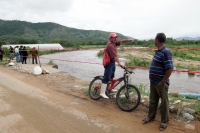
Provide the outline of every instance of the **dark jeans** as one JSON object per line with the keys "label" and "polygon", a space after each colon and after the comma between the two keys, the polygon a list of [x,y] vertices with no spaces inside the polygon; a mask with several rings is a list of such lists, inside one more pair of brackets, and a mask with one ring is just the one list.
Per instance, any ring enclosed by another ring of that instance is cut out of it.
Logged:
{"label": "dark jeans", "polygon": [[150,100],[149,105],[150,103],[149,107],[149,111],[148,116],[149,119],[153,119],[155,118],[158,106],[159,98],[161,98],[160,112],[161,116],[161,122],[163,123],[167,123],[169,120],[169,107],[168,92],[168,88],[169,88],[167,84],[163,85],[162,86],[161,82],[157,84],[150,84],[150,94],[149,98]]}
{"label": "dark jeans", "polygon": [[34,64],[34,59],[35,61],[35,63],[38,64],[37,61],[37,56],[32,56],[32,64]]}
{"label": "dark jeans", "polygon": [[28,64],[26,63],[27,57],[27,56],[23,56],[22,60],[22,64],[25,64],[23,63]]}
{"label": "dark jeans", "polygon": [[0,55],[0,61],[2,61],[3,57],[3,55]]}
{"label": "dark jeans", "polygon": [[115,75],[114,76],[116,67],[115,62],[110,62],[107,66],[103,67],[105,68],[104,72],[104,76],[102,82],[102,83],[107,84],[111,78],[112,79],[113,79]]}

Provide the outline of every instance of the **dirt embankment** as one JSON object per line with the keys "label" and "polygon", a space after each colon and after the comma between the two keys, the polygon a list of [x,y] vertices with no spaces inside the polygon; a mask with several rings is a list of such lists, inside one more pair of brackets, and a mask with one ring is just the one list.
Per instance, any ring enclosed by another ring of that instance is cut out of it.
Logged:
{"label": "dirt embankment", "polygon": [[[153,57],[153,55],[152,55],[147,51],[143,50],[145,49],[141,50],[132,48],[129,48],[125,49],[122,50],[120,48],[118,51],[120,57],[126,57],[130,55],[134,57],[136,57],[142,59],[151,61]],[[179,70],[178,66],[179,68],[180,66],[186,69],[191,65],[192,65],[198,68],[199,70],[200,68],[200,63],[199,61],[185,60],[178,58],[173,58],[173,60],[174,66],[178,68]],[[198,56],[200,55],[196,55],[194,56]]]}
{"label": "dirt embankment", "polygon": [[[66,73],[56,73],[36,76],[19,72],[6,67],[0,66],[0,105],[0,132],[5,133],[24,133],[28,132],[37,133],[53,133],[57,132],[62,133],[90,133],[97,132],[118,133],[125,132],[129,133],[136,132],[144,133],[148,132],[153,133],[159,132],[160,117],[159,110],[155,121],[145,125],[141,124],[142,119],[146,116],[148,109],[145,105],[140,104],[138,108],[131,112],[125,112],[120,110],[116,104],[114,99],[105,100],[104,98],[97,101],[91,100],[88,95],[84,94],[88,88],[89,82],[78,79]],[[200,132],[200,121],[191,121],[186,128],[186,124],[180,123],[176,120],[176,115],[170,113],[170,120],[168,127],[165,131],[167,133],[189,133]],[[195,129],[191,129],[190,126],[195,127]]]}

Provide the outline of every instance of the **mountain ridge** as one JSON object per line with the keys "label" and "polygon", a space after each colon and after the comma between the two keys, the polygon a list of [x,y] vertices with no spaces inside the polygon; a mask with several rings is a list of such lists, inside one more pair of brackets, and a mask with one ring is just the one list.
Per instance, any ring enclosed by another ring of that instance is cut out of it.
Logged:
{"label": "mountain ridge", "polygon": [[[54,43],[58,42],[62,40],[68,40],[66,41],[72,44],[75,43],[83,44],[90,44],[105,43],[108,41],[108,37],[110,33],[111,32],[99,30],[85,30],[81,29],[73,28],[59,24],[52,22],[42,22],[34,23],[25,21],[15,20],[4,20],[0,19],[0,42],[4,42],[8,44],[11,43],[16,43],[20,41],[20,39],[29,40],[33,40],[33,42],[42,43],[50,43],[54,42]],[[118,38],[119,39],[128,39],[141,40],[130,36],[126,36],[122,34],[118,33],[117,32]],[[177,40],[200,40],[200,37],[193,38],[191,37],[178,37],[174,39]],[[143,39],[146,40],[155,40],[153,39]]]}
{"label": "mountain ridge", "polygon": [[200,40],[200,37],[194,37],[196,38],[188,37],[177,37],[179,38],[175,38],[175,40],[184,40],[182,39],[187,40]]}
{"label": "mountain ridge", "polygon": [[[89,43],[96,43],[101,42],[108,41],[108,37],[110,33],[110,32],[103,31],[99,30],[84,30],[80,29],[72,28],[55,23],[51,22],[46,22],[40,23],[42,22],[37,23],[33,23],[25,21],[15,20],[1,20],[0,18],[0,41],[4,41],[8,43],[18,40],[21,38],[28,39],[33,39],[38,40],[42,43],[47,43],[52,42],[58,40],[67,40],[74,43],[78,42]],[[119,33],[117,33],[119,39],[127,39],[127,37]]]}

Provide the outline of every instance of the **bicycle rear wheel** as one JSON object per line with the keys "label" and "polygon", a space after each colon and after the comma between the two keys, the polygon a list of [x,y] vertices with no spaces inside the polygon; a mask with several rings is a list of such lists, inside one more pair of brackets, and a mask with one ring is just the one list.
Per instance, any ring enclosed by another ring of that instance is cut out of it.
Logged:
{"label": "bicycle rear wheel", "polygon": [[116,97],[116,102],[120,109],[122,109],[124,111],[131,111],[135,109],[136,109],[140,102],[141,96],[139,91],[137,87],[133,85],[128,84],[127,87],[128,85],[127,89],[125,86],[122,86],[118,91]]}
{"label": "bicycle rear wheel", "polygon": [[89,86],[89,92],[88,92],[91,99],[96,100],[97,100],[101,98],[100,93],[101,86],[102,82],[102,78],[98,77],[99,78],[94,78],[91,82]]}

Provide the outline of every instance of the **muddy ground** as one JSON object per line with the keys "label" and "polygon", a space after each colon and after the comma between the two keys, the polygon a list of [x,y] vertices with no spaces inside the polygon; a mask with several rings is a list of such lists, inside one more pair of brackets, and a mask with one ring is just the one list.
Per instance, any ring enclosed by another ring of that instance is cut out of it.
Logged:
{"label": "muddy ground", "polygon": [[[101,99],[97,101],[93,100],[85,93],[89,86],[89,82],[78,79],[66,73],[55,73],[36,76],[24,73],[14,70],[9,67],[0,66],[0,133],[101,133],[119,133],[123,132],[130,133],[147,133],[145,132],[154,133],[159,132],[160,117],[159,110],[156,119],[152,122],[145,125],[141,124],[142,119],[146,117],[148,108],[142,104],[139,105],[137,109],[131,112],[125,112],[119,109],[115,102],[115,99],[108,99],[110,100]],[[170,120],[167,129],[163,132],[170,133],[200,133],[200,121],[196,120],[192,121],[188,124],[185,124],[176,120],[176,114],[170,114]]]}

